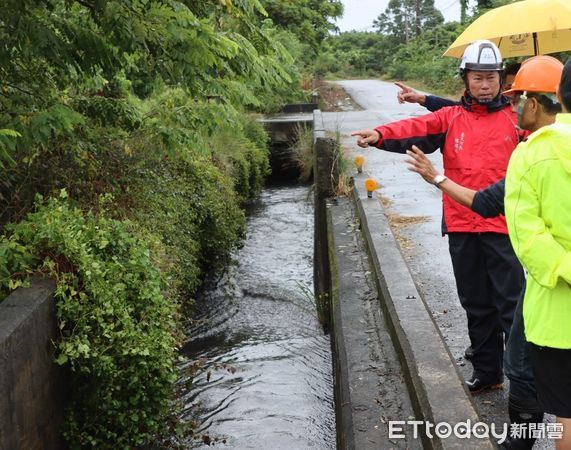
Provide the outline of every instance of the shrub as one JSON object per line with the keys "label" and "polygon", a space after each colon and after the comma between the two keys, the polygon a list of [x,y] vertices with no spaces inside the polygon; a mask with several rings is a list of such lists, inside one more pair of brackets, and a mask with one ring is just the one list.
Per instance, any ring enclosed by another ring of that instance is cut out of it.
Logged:
{"label": "shrub", "polygon": [[217,166],[232,179],[233,187],[241,202],[254,198],[260,191],[266,177],[270,173],[269,160],[269,153],[267,145],[267,135],[260,124],[255,122],[252,118],[243,119],[243,130],[221,130],[214,134],[210,141],[210,148],[212,156]]}
{"label": "shrub", "polygon": [[165,283],[155,268],[147,245],[128,232],[130,224],[105,218],[71,207],[62,199],[51,199],[16,225],[9,226],[10,236],[3,238],[1,247],[16,255],[21,253],[19,246],[27,248],[26,271],[40,270],[56,279],[57,314],[61,335],[56,362],[70,365],[72,373],[70,412],[63,432],[72,448],[96,447],[101,448],[128,447],[146,442],[164,423],[168,410],[172,386],[176,376],[174,369],[177,306],[175,301],[164,295]]}

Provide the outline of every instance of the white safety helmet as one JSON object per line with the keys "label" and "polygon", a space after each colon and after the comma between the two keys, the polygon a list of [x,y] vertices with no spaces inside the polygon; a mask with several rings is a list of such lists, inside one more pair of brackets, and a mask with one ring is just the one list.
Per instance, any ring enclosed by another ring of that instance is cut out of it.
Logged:
{"label": "white safety helmet", "polygon": [[478,40],[468,45],[465,50],[459,67],[461,76],[464,76],[467,70],[480,71],[496,71],[500,72],[503,70],[502,59],[499,49],[494,43],[488,40]]}

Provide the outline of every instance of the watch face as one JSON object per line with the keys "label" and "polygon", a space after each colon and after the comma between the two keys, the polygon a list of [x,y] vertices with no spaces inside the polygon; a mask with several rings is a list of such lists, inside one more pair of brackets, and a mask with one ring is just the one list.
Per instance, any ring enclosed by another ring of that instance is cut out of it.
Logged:
{"label": "watch face", "polygon": [[434,179],[434,183],[435,185],[439,185],[441,183],[445,180],[446,180],[446,177],[442,175],[437,175]]}

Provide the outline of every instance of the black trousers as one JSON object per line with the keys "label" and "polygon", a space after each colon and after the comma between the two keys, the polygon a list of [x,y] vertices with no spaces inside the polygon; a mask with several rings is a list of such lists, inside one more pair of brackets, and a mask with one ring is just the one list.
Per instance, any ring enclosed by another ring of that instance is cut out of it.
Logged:
{"label": "black trousers", "polygon": [[523,269],[516,257],[507,235],[495,233],[449,233],[449,248],[460,302],[467,315],[469,336],[474,353],[472,361],[475,376],[485,380],[496,381],[503,378],[502,372],[504,345],[508,338],[517,301],[525,281]]}

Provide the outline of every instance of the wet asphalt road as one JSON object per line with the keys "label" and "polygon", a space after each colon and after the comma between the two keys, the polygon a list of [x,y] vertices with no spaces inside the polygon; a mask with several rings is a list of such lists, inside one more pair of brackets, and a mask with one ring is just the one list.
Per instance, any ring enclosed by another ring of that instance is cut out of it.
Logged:
{"label": "wet asphalt road", "polygon": [[[387,213],[403,226],[398,226],[399,242],[414,279],[433,315],[462,377],[469,378],[472,372],[472,365],[462,357],[469,342],[465,312],[459,304],[448,248],[447,237],[442,237],[440,230],[442,207],[440,191],[420,178],[417,174],[408,171],[404,162],[407,156],[390,153],[373,148],[361,149],[356,144],[356,139],[349,136],[351,131],[374,127],[381,124],[428,113],[422,106],[409,104],[399,105],[396,99],[397,87],[391,83],[374,80],[350,80],[338,82],[363,110],[331,113],[322,113],[326,130],[340,133],[343,145],[352,155],[361,154],[365,156],[364,171],[379,182],[381,186],[378,192],[383,198]],[[504,424],[507,420],[507,382],[503,391],[486,392],[475,397],[476,406],[482,420],[489,423]],[[440,151],[428,156],[438,169],[443,168]],[[537,442],[535,448],[555,448],[549,441]]]}

